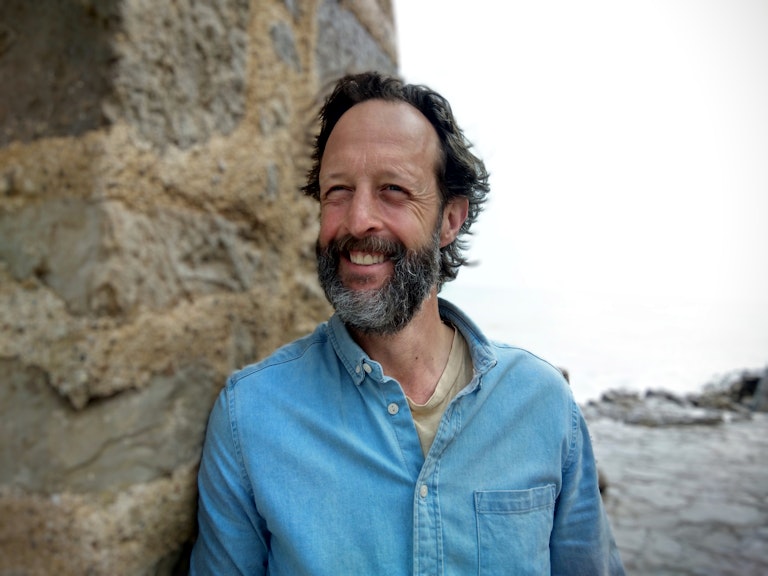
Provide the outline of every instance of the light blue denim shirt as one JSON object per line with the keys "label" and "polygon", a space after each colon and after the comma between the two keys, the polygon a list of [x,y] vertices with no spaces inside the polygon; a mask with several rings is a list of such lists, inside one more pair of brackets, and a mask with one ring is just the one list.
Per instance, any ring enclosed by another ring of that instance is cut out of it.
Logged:
{"label": "light blue denim shirt", "polygon": [[265,360],[235,373],[222,391],[210,417],[199,476],[199,536],[192,553],[191,575],[269,574],[276,576],[459,575],[550,574],[579,575],[624,574],[601,502],[594,459],[585,422],[559,370],[521,349],[489,342],[465,315],[446,301],[440,301],[441,315],[459,329],[471,347],[475,378],[455,397],[443,416],[429,453],[424,458],[404,392],[352,339],[335,315],[310,335],[284,347]]}

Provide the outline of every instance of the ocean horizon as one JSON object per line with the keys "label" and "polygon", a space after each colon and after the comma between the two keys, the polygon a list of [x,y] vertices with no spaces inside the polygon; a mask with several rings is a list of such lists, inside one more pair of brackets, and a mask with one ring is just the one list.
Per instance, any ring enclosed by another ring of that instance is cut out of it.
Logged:
{"label": "ocean horizon", "polygon": [[466,312],[491,339],[522,348],[567,371],[575,398],[580,404],[599,397],[604,391],[615,389],[642,392],[652,389],[682,394],[697,392],[707,385],[744,370],[762,369],[768,365],[768,307],[765,302],[732,298],[679,298],[610,294],[584,291],[563,293],[532,288],[460,284],[456,282],[445,285],[440,295]]}

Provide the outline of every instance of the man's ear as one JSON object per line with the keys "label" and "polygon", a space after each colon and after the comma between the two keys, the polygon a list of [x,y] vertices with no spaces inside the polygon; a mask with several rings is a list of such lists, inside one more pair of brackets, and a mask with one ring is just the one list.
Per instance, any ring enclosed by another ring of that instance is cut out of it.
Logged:
{"label": "man's ear", "polygon": [[469,201],[464,197],[457,197],[448,202],[443,209],[443,218],[442,222],[440,244],[441,248],[448,245],[455,240],[459,233],[461,227],[467,218]]}

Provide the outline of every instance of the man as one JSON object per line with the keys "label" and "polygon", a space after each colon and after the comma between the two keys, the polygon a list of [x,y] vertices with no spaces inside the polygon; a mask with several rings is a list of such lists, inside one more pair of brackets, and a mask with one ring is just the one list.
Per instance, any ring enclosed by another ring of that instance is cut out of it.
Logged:
{"label": "man", "polygon": [[623,574],[623,570],[600,500],[596,470],[586,425],[559,371],[525,351],[490,342],[460,310],[436,297],[443,282],[453,279],[464,262],[463,242],[488,193],[488,174],[457,126],[447,101],[426,87],[405,85],[395,78],[369,73],[342,78],[320,112],[321,126],[305,191],[320,201],[320,229],[317,245],[319,280],[336,313],[310,335],[284,347],[265,360],[232,375],[211,414],[200,472],[199,536],[192,555],[192,574],[352,575]]}

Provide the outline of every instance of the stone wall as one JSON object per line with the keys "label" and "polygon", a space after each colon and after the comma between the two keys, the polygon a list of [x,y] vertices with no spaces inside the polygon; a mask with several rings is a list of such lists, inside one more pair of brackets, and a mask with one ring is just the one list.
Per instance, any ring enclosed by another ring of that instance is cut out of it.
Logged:
{"label": "stone wall", "polygon": [[370,68],[393,72],[397,68],[391,0],[159,0],[3,0],[0,9],[0,575],[180,574],[195,530],[196,474],[207,414],[228,373],[309,330],[329,312],[314,274],[314,241],[317,230],[317,205],[301,195],[316,110],[327,87],[342,73]]}

